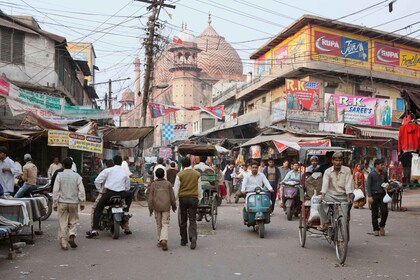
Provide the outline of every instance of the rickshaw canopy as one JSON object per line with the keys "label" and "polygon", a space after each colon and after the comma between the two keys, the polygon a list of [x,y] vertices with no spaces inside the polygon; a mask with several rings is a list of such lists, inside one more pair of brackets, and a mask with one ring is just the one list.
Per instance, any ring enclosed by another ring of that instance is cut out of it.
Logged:
{"label": "rickshaw canopy", "polygon": [[318,146],[320,147],[314,146],[316,147],[302,147],[299,151],[299,161],[304,162],[307,158],[308,156],[317,155],[324,155],[328,152],[337,152],[348,153],[352,153],[352,150],[340,147],[326,147]]}
{"label": "rickshaw canopy", "polygon": [[178,146],[178,151],[181,155],[185,156],[188,154],[198,156],[213,156],[217,155],[218,151],[214,145],[193,144],[180,144],[182,145]]}

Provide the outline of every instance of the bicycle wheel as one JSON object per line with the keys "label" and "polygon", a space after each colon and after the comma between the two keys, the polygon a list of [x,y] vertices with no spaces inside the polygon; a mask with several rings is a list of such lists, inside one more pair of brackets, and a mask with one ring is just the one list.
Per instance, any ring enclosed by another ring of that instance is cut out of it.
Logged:
{"label": "bicycle wheel", "polygon": [[141,197],[140,197],[138,201],[140,205],[140,206],[144,207],[148,207],[148,193],[149,189],[147,187],[143,192]]}
{"label": "bicycle wheel", "polygon": [[336,257],[340,264],[344,264],[344,263],[346,259],[348,246],[348,239],[347,232],[345,228],[343,223],[345,222],[343,217],[340,217],[335,224],[336,227],[335,232],[335,239]]}
{"label": "bicycle wheel", "polygon": [[306,242],[307,226],[305,221],[303,217],[303,215],[301,215],[299,221],[299,239],[301,247],[304,247]]}
{"label": "bicycle wheel", "polygon": [[212,229],[215,230],[216,230],[217,224],[217,217],[218,213],[217,208],[218,207],[217,204],[218,204],[217,199],[217,195],[216,193],[213,197],[211,207],[211,211],[210,215],[211,217]]}

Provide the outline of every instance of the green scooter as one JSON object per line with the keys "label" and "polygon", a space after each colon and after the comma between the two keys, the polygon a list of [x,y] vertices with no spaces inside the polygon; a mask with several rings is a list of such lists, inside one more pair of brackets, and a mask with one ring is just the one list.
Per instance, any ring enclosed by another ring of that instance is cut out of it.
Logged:
{"label": "green scooter", "polygon": [[261,189],[261,187],[256,187],[255,192],[251,192],[247,194],[246,199],[246,204],[243,210],[243,214],[244,224],[249,227],[252,226],[254,231],[258,231],[260,238],[264,238],[265,232],[265,224],[270,223],[270,204],[271,206],[270,196]]}

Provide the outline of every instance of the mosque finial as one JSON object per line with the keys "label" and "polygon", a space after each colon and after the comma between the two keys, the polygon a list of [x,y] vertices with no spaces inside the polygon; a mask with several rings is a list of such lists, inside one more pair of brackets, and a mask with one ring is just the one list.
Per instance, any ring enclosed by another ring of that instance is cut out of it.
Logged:
{"label": "mosque finial", "polygon": [[184,22],[182,22],[181,29],[181,31],[184,31]]}
{"label": "mosque finial", "polygon": [[185,23],[185,30],[187,30],[187,23]]}
{"label": "mosque finial", "polygon": [[210,26],[212,22],[211,17],[211,13],[209,10],[208,19],[208,23]]}

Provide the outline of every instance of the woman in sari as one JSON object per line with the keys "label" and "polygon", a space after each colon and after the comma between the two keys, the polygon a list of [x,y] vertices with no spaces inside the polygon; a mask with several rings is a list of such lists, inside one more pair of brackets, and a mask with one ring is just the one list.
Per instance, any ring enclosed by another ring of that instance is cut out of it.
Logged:
{"label": "woman in sari", "polygon": [[365,180],[365,178],[362,170],[364,170],[359,162],[358,164],[356,164],[353,172],[354,184],[355,189],[360,189],[362,190],[365,197],[357,201],[353,202],[354,209],[355,208],[363,208],[363,207],[366,203]]}

